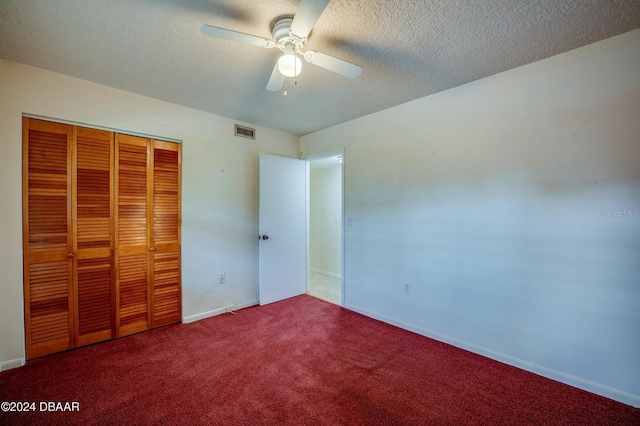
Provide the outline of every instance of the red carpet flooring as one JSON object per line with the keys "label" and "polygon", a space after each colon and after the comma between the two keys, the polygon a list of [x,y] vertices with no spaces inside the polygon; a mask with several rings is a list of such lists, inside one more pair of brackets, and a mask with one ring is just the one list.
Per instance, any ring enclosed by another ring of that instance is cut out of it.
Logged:
{"label": "red carpet flooring", "polygon": [[39,405],[41,401],[79,402],[80,412],[0,413],[0,425],[48,424],[183,425],[257,425],[262,424],[285,425],[581,425],[640,425],[640,410],[524,371],[382,323],[308,296],[302,296],[263,307],[255,307],[185,325],[174,325],[109,342],[33,360],[24,367],[0,373],[0,401],[30,401]]}

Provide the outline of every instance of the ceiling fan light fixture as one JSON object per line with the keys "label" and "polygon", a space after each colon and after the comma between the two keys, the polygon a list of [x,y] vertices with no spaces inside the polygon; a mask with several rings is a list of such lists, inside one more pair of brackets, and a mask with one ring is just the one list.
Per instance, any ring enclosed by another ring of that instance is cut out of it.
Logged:
{"label": "ceiling fan light fixture", "polygon": [[274,48],[283,52],[274,67],[266,87],[268,91],[275,92],[280,91],[284,85],[286,94],[286,77],[293,78],[293,83],[297,84],[297,76],[301,73],[302,65],[301,57],[312,64],[352,79],[359,77],[363,69],[359,66],[329,55],[314,51],[304,51],[310,34],[313,27],[320,17],[331,0],[298,0],[299,5],[295,16],[282,16],[276,19],[271,28],[272,40],[262,37],[205,24],[201,26],[201,31],[205,36],[267,48]]}
{"label": "ceiling fan light fixture", "polygon": [[286,53],[278,59],[278,69],[280,73],[286,77],[295,77],[299,75],[301,71],[302,66],[302,62],[298,56],[292,53]]}

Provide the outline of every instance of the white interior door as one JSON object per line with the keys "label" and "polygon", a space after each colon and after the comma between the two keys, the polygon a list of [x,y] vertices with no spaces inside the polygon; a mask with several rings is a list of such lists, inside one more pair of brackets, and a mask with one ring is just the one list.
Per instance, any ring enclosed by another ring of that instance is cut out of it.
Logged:
{"label": "white interior door", "polygon": [[305,293],[306,289],[306,180],[307,174],[306,161],[264,154],[259,155],[259,296],[261,305],[274,302]]}

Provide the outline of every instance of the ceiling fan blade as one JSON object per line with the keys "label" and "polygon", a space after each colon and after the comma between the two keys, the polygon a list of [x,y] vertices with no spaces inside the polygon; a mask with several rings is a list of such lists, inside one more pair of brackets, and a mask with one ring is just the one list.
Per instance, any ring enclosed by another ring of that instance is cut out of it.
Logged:
{"label": "ceiling fan blade", "polygon": [[279,71],[277,61],[266,87],[266,90],[274,92],[280,91],[282,89],[285,78]]}
{"label": "ceiling fan blade", "polygon": [[301,38],[307,37],[315,24],[331,0],[302,0],[295,15],[290,29],[293,34]]}
{"label": "ceiling fan blade", "polygon": [[274,43],[268,39],[248,34],[204,24],[200,29],[203,34],[210,37],[240,42],[252,45],[264,47],[273,47]]}
{"label": "ceiling fan blade", "polygon": [[314,51],[309,51],[304,54],[304,56],[307,62],[321,67],[353,79],[359,77],[363,69],[359,66],[325,54]]}

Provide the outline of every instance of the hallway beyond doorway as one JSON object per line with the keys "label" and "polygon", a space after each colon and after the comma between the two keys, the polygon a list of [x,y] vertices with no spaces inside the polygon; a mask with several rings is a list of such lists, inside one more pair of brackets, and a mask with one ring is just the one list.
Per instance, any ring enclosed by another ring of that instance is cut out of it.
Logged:
{"label": "hallway beyond doorway", "polygon": [[311,271],[309,275],[310,276],[307,294],[335,304],[341,305],[341,280],[327,275]]}

